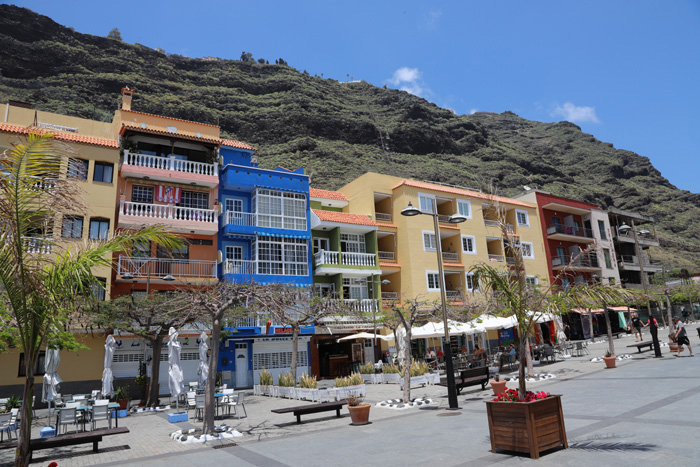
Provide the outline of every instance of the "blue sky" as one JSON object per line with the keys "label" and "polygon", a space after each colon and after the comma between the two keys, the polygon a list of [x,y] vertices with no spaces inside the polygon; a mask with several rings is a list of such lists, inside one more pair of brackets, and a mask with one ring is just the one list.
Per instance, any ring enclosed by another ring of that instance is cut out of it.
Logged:
{"label": "blue sky", "polygon": [[84,33],[103,35],[118,26],[125,41],[193,57],[213,56],[238,59],[244,50],[271,62],[281,57],[295,68],[343,81],[349,76],[375,84],[404,89],[461,114],[476,111],[502,112],[510,110],[525,118],[542,121],[570,120],[599,139],[647,157],[676,187],[700,193],[700,161],[697,137],[700,125],[700,2],[696,0],[652,1],[643,0],[593,1],[409,1],[244,1],[178,0],[113,3],[100,0],[13,1]]}

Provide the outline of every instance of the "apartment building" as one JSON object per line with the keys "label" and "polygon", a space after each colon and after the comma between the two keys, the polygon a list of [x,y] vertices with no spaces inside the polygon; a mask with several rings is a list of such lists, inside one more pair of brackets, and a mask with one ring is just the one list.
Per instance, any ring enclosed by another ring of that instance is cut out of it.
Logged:
{"label": "apartment building", "polygon": [[614,248],[620,276],[620,280],[624,288],[644,289],[643,283],[649,284],[653,275],[663,271],[663,265],[651,259],[650,248],[659,246],[659,240],[654,226],[655,220],[651,217],[614,208],[609,208],[608,214],[613,236]]}

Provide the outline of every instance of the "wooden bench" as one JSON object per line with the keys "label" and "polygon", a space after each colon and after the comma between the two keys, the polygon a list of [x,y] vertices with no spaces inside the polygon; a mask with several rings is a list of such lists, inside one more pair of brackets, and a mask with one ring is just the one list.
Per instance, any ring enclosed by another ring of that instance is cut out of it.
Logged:
{"label": "wooden bench", "polygon": [[651,352],[652,349],[653,341],[648,341],[646,342],[641,342],[626,346],[629,347],[637,347],[639,353],[641,353],[641,349],[645,347],[648,347]]}
{"label": "wooden bench", "polygon": [[293,413],[297,418],[297,423],[301,423],[301,415],[331,411],[335,410],[338,418],[340,415],[340,409],[348,402],[344,400],[298,406],[271,410],[271,412],[279,414],[288,413]]}
{"label": "wooden bench", "polygon": [[[455,384],[458,394],[460,393],[463,388],[480,384],[484,390],[489,380],[490,375],[488,366],[483,367],[479,367],[460,371],[460,377],[455,379]],[[438,384],[442,386],[447,386],[447,382],[443,383],[442,382]]]}
{"label": "wooden bench", "polygon": [[619,331],[617,332],[612,332],[611,335],[614,336],[616,337],[614,338],[619,338],[621,334],[625,333],[623,331]]}
{"label": "wooden bench", "polygon": [[82,444],[93,443],[93,452],[98,452],[98,443],[102,441],[103,436],[109,436],[129,433],[129,429],[125,427],[119,427],[121,428],[101,429],[93,431],[83,432],[61,435],[49,438],[31,439],[29,449],[29,459],[31,463],[33,451]]}

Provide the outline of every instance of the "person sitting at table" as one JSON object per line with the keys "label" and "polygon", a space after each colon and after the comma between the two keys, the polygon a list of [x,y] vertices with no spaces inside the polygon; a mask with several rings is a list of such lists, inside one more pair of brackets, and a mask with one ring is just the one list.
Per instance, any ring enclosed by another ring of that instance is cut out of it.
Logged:
{"label": "person sitting at table", "polygon": [[459,352],[462,353],[466,353],[464,354],[468,353],[468,351],[465,345],[464,345],[460,348]]}
{"label": "person sitting at table", "polygon": [[440,357],[444,357],[444,353],[443,353],[442,349],[439,349],[437,353],[437,357],[440,358]]}
{"label": "person sitting at table", "polygon": [[478,344],[476,344],[474,349],[472,353],[475,356],[476,360],[485,360],[486,356],[484,350],[480,348]]}
{"label": "person sitting at table", "polygon": [[426,354],[426,357],[431,360],[433,360],[436,358],[436,354],[434,348],[429,348]]}

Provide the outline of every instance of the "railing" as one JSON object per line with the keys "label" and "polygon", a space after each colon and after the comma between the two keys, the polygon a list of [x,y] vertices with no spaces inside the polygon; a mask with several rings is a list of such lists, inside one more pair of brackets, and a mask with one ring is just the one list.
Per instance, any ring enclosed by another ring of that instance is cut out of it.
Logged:
{"label": "railing", "polygon": [[315,266],[330,265],[339,265],[339,252],[335,252],[329,251],[321,250],[314,255]]}
{"label": "railing", "polygon": [[578,229],[574,226],[567,226],[560,224],[552,224],[547,227],[547,235],[562,234],[580,237],[587,238],[593,238],[592,230],[585,228],[578,228]]}
{"label": "railing", "polygon": [[446,299],[449,301],[456,301],[461,299],[462,295],[460,291],[456,290],[447,290],[445,291],[446,295]]}
{"label": "railing", "polygon": [[[642,229],[637,229],[637,237],[639,242],[658,242],[659,240],[653,232]],[[634,234],[631,229],[629,231],[621,232],[617,230],[616,236],[622,239],[626,239],[633,242],[634,240]],[[639,232],[643,231],[648,232],[643,234]]]}
{"label": "railing", "polygon": [[504,261],[504,256],[502,255],[498,255],[490,254],[488,255],[489,261],[493,261],[502,262]]}
{"label": "railing", "polygon": [[191,174],[214,176],[218,176],[218,164],[211,164],[186,160],[177,159],[173,157],[164,157],[134,153],[128,151],[124,151],[124,163],[128,165],[166,170]]}
{"label": "railing", "polygon": [[552,266],[563,266],[580,267],[584,267],[599,268],[599,262],[596,253],[590,253],[586,255],[570,256],[572,255],[564,255],[558,256],[552,259]]}
{"label": "railing", "polygon": [[255,213],[251,213],[234,211],[227,211],[225,219],[227,225],[252,226],[257,226],[257,216]]}
{"label": "railing", "polygon": [[458,253],[450,252],[442,252],[441,251],[443,260],[450,261],[458,261],[459,257]]}
{"label": "railing", "polygon": [[398,292],[381,292],[381,296],[382,300],[395,300],[399,298],[399,296]]}
{"label": "railing", "polygon": [[234,274],[253,275],[258,273],[257,262],[250,260],[226,260],[223,265],[223,274]]}
{"label": "railing", "polygon": [[395,254],[394,252],[384,251],[378,251],[378,256],[380,260],[395,260]]}
{"label": "railing", "polygon": [[450,223],[450,220],[451,216],[449,215],[438,215],[438,221],[444,223]]}
{"label": "railing", "polygon": [[160,219],[192,221],[210,223],[217,223],[216,210],[191,208],[168,205],[162,205],[121,201],[120,214],[124,215]]}
{"label": "railing", "polygon": [[377,310],[377,300],[371,299],[343,299],[344,303],[346,307],[354,311],[357,311],[365,313],[375,311]]}
{"label": "railing", "polygon": [[498,220],[486,219],[484,219],[484,225],[488,227],[499,227],[500,224]]}
{"label": "railing", "polygon": [[273,319],[269,313],[258,313],[254,316],[250,316],[238,318],[234,319],[229,325],[236,328],[243,327],[266,327],[268,319],[271,321],[270,326],[280,326],[283,324]]}
{"label": "railing", "polygon": [[[29,188],[33,191],[49,191],[55,189],[55,181],[50,179],[42,180],[41,179],[32,184],[33,185]],[[31,177],[34,178],[39,178],[37,177]]]}
{"label": "railing", "polygon": [[392,215],[389,213],[387,213],[375,212],[375,216],[377,221],[386,221],[391,222],[392,220]]}
{"label": "railing", "polygon": [[178,277],[216,278],[216,261],[162,258],[132,257],[120,256],[118,264],[118,274],[121,275],[128,273],[135,277],[147,277],[150,275],[154,280],[162,276],[170,275]]}
{"label": "railing", "polygon": [[52,250],[53,238],[31,237],[22,237],[24,248],[27,253],[34,254],[50,254]]}
{"label": "railing", "polygon": [[514,264],[515,262],[515,257],[511,256],[506,256],[505,259],[507,264]]}
{"label": "railing", "polygon": [[376,255],[368,253],[356,253],[344,252],[341,254],[342,260],[342,264],[350,266],[361,266],[376,267]]}
{"label": "railing", "polygon": [[[619,261],[622,265],[639,266],[639,260],[638,256],[624,255],[619,257]],[[649,258],[645,256],[642,256],[642,265],[645,266],[661,266],[649,260]]]}

